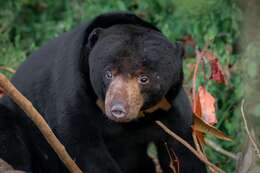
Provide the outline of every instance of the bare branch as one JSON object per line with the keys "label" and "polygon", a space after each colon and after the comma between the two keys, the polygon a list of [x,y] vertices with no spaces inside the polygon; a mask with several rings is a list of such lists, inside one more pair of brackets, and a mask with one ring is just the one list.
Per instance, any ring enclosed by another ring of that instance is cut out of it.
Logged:
{"label": "bare branch", "polygon": [[196,136],[196,132],[198,131],[193,131],[192,134],[193,140],[197,151],[202,155],[203,155],[202,149],[200,143],[199,145],[198,138]]}
{"label": "bare branch", "polygon": [[155,172],[158,173],[163,173],[163,172],[161,168],[160,163],[158,159],[159,158],[151,157],[150,157],[152,160],[155,166]]}
{"label": "bare branch", "polygon": [[151,141],[148,145],[147,150],[147,154],[150,159],[151,157],[152,162],[153,161],[155,168],[155,172],[158,173],[163,173],[162,169],[161,168],[160,162],[158,158],[158,153],[156,145],[152,142]]}
{"label": "bare branch", "polygon": [[[165,143],[165,147],[170,159],[169,167],[172,171],[174,173],[179,173],[179,168],[180,170],[179,165],[179,161],[177,156],[173,150],[169,150],[167,143]],[[173,156],[174,154],[174,160],[172,157],[171,152],[172,151]]]}
{"label": "bare branch", "polygon": [[[195,145],[197,151],[201,156],[202,157],[206,160],[208,161],[208,159],[204,152],[204,151],[201,145],[202,143],[202,142],[199,142],[196,133],[200,133],[202,132],[193,131],[192,134]],[[212,167],[209,166],[209,168],[210,172],[215,173],[216,173],[216,170]],[[203,137],[203,142],[206,142],[204,140],[204,139]]]}
{"label": "bare branch", "polygon": [[30,101],[22,95],[8,79],[2,74],[0,74],[0,85],[2,88],[5,94],[9,96],[27,115],[35,124],[38,128],[47,141],[48,142],[71,173],[83,173],[80,169],[72,159],[67,152],[65,148],[60,142],[50,128],[47,123],[43,118],[41,114],[35,109]]}
{"label": "bare branch", "polygon": [[1,66],[0,65],[0,70],[4,70],[10,73],[14,74],[16,71],[13,69],[9,67]]}
{"label": "bare branch", "polygon": [[244,122],[245,128],[246,131],[249,138],[252,143],[258,157],[260,158],[260,152],[256,143],[249,130],[246,118],[245,117],[244,108],[244,104],[245,100],[243,98],[241,105],[241,114]]}
{"label": "bare branch", "polygon": [[216,151],[236,161],[238,158],[236,154],[235,156],[235,154],[224,149],[214,142],[205,138],[204,140],[206,144],[207,145]]}
{"label": "bare branch", "polygon": [[196,103],[195,99],[196,93],[196,80],[199,66],[201,59],[200,53],[197,49],[196,54],[196,61],[197,59],[196,64],[194,70],[192,84],[192,95],[193,109],[192,109],[194,113],[196,107]]}
{"label": "bare branch", "polygon": [[204,156],[203,156],[186,141],[184,140],[176,134],[173,132],[160,121],[155,121],[157,125],[158,125],[168,134],[174,138],[179,142],[189,149],[196,157],[210,167],[211,167],[216,171],[219,173],[224,173],[224,171],[216,166],[216,165],[213,164],[203,157],[206,157]]}

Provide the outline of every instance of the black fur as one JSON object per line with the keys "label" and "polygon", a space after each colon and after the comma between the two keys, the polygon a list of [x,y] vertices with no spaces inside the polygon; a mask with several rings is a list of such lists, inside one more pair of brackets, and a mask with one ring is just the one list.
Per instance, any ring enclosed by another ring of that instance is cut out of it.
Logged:
{"label": "black fur", "polygon": [[[152,141],[157,145],[159,152],[159,158],[165,173],[170,172],[168,167],[169,159],[164,146],[165,141],[176,153],[180,163],[180,173],[201,173],[206,172],[203,164],[190,152],[183,146],[164,133],[153,121],[160,120],[190,143],[193,144],[191,135],[192,113],[188,98],[182,88],[182,66],[181,57],[182,51],[179,44],[172,45],[160,32],[156,27],[129,13],[107,13],[99,16],[89,23],[81,25],[75,29],[60,36],[48,42],[22,64],[12,79],[14,84],[33,104],[39,111],[81,169],[85,172],[100,173],[132,173],[155,172],[154,166],[146,153],[148,143]],[[139,67],[141,58],[146,58],[147,62],[141,61],[150,71],[154,71],[162,77],[156,83],[161,85],[157,93],[151,93],[156,89],[143,89],[144,93],[148,93],[147,106],[165,96],[171,101],[173,106],[170,111],[166,112],[159,110],[136,121],[122,124],[113,122],[106,118],[96,104],[97,98],[103,98],[107,85],[103,82],[102,75],[104,64],[113,62],[115,65],[119,60],[115,58],[113,51],[119,50],[120,46],[133,48],[128,52],[121,52],[121,56],[131,57],[131,67],[128,72],[135,70]],[[35,173],[50,173],[67,172],[67,170],[34,125],[17,106],[7,96],[0,100],[0,157],[8,162],[17,169]],[[143,47],[137,47],[126,41],[133,38],[144,42]],[[145,35],[141,40],[138,34]],[[117,49],[108,49],[113,47]],[[146,53],[142,53],[146,49]]]}

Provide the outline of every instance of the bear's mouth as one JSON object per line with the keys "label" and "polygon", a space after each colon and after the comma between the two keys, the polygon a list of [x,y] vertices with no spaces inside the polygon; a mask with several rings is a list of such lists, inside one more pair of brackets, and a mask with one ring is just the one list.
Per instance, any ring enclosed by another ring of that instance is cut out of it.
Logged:
{"label": "bear's mouth", "polygon": [[143,105],[144,100],[142,94],[141,96],[140,88],[138,83],[135,79],[131,78],[126,78],[120,75],[118,75],[112,80],[107,90],[105,100],[105,113],[108,118],[114,121],[119,122],[128,122],[134,119],[138,118],[140,109]]}

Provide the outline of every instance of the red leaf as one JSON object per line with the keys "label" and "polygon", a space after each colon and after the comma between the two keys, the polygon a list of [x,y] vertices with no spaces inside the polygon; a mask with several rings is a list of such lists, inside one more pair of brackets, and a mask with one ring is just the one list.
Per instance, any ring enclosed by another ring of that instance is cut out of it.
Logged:
{"label": "red leaf", "polygon": [[222,70],[219,62],[218,59],[213,59],[215,60],[210,61],[211,67],[211,75],[210,79],[214,80],[218,83],[222,83],[226,84],[227,82],[224,76],[224,74]]}
{"label": "red leaf", "polygon": [[201,118],[205,121],[210,124],[213,124],[217,123],[217,120],[215,112],[216,112],[215,107],[215,98],[208,92],[204,86],[200,86],[199,88],[198,95],[201,108]]}
{"label": "red leaf", "polygon": [[218,83],[222,83],[227,84],[227,82],[225,78],[224,73],[222,69],[218,59],[212,52],[208,51],[203,51],[202,50],[201,55],[209,60],[211,67],[211,74],[210,79],[211,79],[217,82]]}

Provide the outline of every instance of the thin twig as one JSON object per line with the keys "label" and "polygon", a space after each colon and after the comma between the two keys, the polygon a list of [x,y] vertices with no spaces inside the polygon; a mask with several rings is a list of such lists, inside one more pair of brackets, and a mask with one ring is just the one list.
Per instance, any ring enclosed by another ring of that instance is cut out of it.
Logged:
{"label": "thin twig", "polygon": [[223,170],[219,168],[215,165],[210,162],[202,156],[201,155],[198,151],[191,146],[188,142],[184,140],[176,134],[173,132],[160,121],[155,121],[157,125],[158,125],[168,134],[174,138],[179,142],[189,149],[197,158],[209,166],[213,168],[215,168],[213,169],[219,173],[224,173],[224,171]]}
{"label": "thin twig", "polygon": [[[204,151],[200,143],[202,142],[199,143],[198,141],[198,137],[197,139],[196,133],[200,133],[202,132],[193,131],[192,135],[194,143],[195,143],[195,146],[197,151],[201,156],[202,157],[206,160],[208,161],[208,159],[204,152]],[[215,167],[210,167],[209,165],[209,168],[210,172],[214,173],[217,171],[213,168]]]}
{"label": "thin twig", "polygon": [[192,96],[193,108],[193,112],[195,111],[196,107],[196,103],[195,99],[196,95],[196,81],[198,70],[198,69],[201,59],[200,53],[197,49],[196,51],[196,64],[194,70],[192,84]]}
{"label": "thin twig", "polygon": [[162,169],[160,165],[160,163],[158,159],[159,158],[151,157],[150,157],[152,160],[155,166],[155,172],[158,173],[163,173]]}
{"label": "thin twig", "polygon": [[253,146],[258,157],[260,158],[260,152],[256,143],[249,130],[246,118],[245,117],[244,108],[244,104],[245,100],[243,98],[241,105],[241,114],[244,122],[246,133],[247,131],[247,135],[248,135],[251,142]]}
{"label": "thin twig", "polygon": [[147,150],[147,154],[150,159],[151,157],[152,162],[153,161],[155,168],[155,172],[158,173],[163,173],[160,163],[159,159],[158,158],[158,152],[156,146],[152,141],[148,146]]}
{"label": "thin twig", "polygon": [[41,114],[35,109],[30,101],[22,95],[8,79],[2,74],[0,74],[0,85],[2,88],[5,94],[9,96],[27,115],[34,123],[38,128],[47,141],[51,146],[68,169],[71,173],[83,173],[80,169],[72,159],[67,152],[65,148],[60,142],[50,128],[47,123],[43,118]]}
{"label": "thin twig", "polygon": [[204,140],[206,145],[207,145],[216,151],[234,160],[237,160],[238,158],[235,154],[224,149],[214,142],[205,138]]}
{"label": "thin twig", "polygon": [[196,150],[202,155],[203,155],[202,149],[200,143],[199,145],[198,139],[196,135],[196,132],[199,133],[201,132],[194,131],[193,129],[192,135]]}
{"label": "thin twig", "polygon": [[[170,159],[169,167],[172,171],[174,173],[179,173],[179,168],[180,170],[179,165],[179,163],[178,158],[174,151],[172,151],[173,155],[174,155],[174,159],[173,159],[170,151],[168,147],[167,143],[165,143],[165,147]],[[173,164],[176,163],[176,166]]]}
{"label": "thin twig", "polygon": [[170,151],[170,153],[172,153],[175,159],[173,160],[175,164],[176,162],[176,168],[177,166],[176,170],[177,168],[177,173],[180,173],[180,167],[179,160],[174,150],[171,148]]}
{"label": "thin twig", "polygon": [[201,58],[202,62],[202,66],[204,81],[204,85],[206,85],[208,81],[207,78],[208,80],[206,73],[206,69],[205,58]]}
{"label": "thin twig", "polygon": [[[196,52],[196,64],[194,70],[193,76],[192,87],[192,95],[193,107],[193,111],[195,111],[196,105],[195,99],[196,91],[196,81],[198,70],[199,65],[201,61],[202,59],[203,61],[203,58],[201,54],[202,51],[197,49]],[[212,40],[207,40],[207,41],[204,45],[203,49],[201,50],[207,50],[209,45],[212,44]],[[206,78],[205,74],[205,70],[204,73],[204,79],[206,79],[205,76]]]}
{"label": "thin twig", "polygon": [[4,70],[8,72],[13,74],[17,72],[13,69],[9,67],[4,66],[0,66],[0,70]]}

